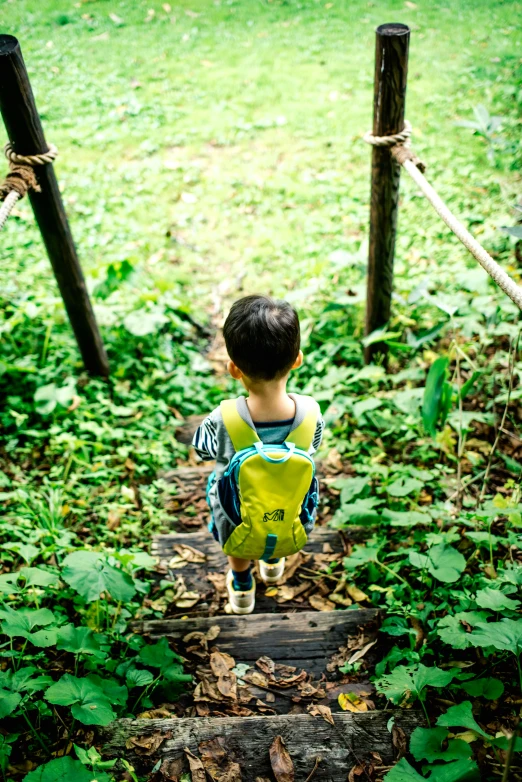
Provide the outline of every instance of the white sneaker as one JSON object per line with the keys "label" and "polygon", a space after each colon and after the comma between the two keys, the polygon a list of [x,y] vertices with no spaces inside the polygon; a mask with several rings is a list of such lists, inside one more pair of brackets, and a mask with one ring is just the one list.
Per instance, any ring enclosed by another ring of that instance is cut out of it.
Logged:
{"label": "white sneaker", "polygon": [[249,614],[253,612],[255,605],[255,597],[256,585],[252,575],[252,585],[250,589],[245,591],[239,591],[234,589],[233,584],[233,575],[231,570],[229,570],[226,575],[226,584],[229,597],[229,602],[233,613],[238,615]]}
{"label": "white sneaker", "polygon": [[285,558],[283,557],[275,563],[270,564],[260,560],[259,563],[260,574],[263,581],[267,584],[271,584],[275,583],[283,576],[285,564]]}

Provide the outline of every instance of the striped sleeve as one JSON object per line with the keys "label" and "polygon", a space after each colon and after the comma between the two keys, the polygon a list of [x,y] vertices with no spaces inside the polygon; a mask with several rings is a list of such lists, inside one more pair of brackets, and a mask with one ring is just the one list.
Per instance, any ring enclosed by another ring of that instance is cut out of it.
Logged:
{"label": "striped sleeve", "polygon": [[317,451],[321,443],[325,425],[323,418],[320,416],[317,423],[316,429],[312,443],[311,450],[310,448],[312,454]]}
{"label": "striped sleeve", "polygon": [[192,440],[192,444],[199,457],[204,460],[212,460],[216,458],[217,452],[217,430],[216,423],[211,416],[207,416],[203,421],[196,431]]}

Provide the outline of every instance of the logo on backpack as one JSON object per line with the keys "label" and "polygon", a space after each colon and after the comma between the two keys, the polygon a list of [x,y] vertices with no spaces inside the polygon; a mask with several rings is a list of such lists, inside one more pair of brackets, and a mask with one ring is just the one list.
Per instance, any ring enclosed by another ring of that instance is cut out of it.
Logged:
{"label": "logo on backpack", "polygon": [[285,513],[284,509],[280,509],[270,512],[265,512],[263,516],[263,522],[269,522],[271,521],[276,522],[280,522],[284,520]]}

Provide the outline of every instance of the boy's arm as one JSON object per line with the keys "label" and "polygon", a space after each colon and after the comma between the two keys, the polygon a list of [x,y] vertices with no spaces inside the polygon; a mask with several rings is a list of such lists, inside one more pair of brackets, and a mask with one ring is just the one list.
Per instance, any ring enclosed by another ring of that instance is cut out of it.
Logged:
{"label": "boy's arm", "polygon": [[192,441],[192,445],[200,458],[206,461],[215,459],[217,454],[217,429],[216,424],[211,414],[205,418],[196,431]]}
{"label": "boy's arm", "polygon": [[323,418],[319,416],[311,448],[309,453],[313,454],[317,451],[321,443],[325,425]]}

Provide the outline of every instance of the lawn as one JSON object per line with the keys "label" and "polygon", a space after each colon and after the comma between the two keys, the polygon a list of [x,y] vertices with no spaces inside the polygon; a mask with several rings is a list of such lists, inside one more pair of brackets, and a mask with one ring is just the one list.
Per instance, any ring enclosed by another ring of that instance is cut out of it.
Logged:
{"label": "lawn", "polygon": [[[295,385],[318,398],[329,426],[322,457],[342,466],[334,524],[380,523],[373,539],[357,548],[346,569],[365,590],[379,582],[370,599],[390,610],[377,688],[384,702],[425,704],[428,691],[439,693],[428,708],[462,704],[461,680],[434,679],[415,689],[422,664],[437,672],[451,654],[460,666],[472,645],[481,665],[472,671],[508,685],[505,698],[489,699],[473,688],[475,716],[491,735],[511,736],[518,714],[521,621],[519,613],[520,411],[522,364],[516,349],[519,313],[439,220],[404,174],[401,190],[389,367],[361,365],[371,150],[361,140],[372,118],[374,27],[386,21],[406,22],[411,28],[407,111],[416,151],[427,164],[427,177],[483,245],[519,281],[521,272],[520,244],[501,227],[515,225],[522,171],[520,2],[457,0],[453,3],[241,0],[157,3],[104,0],[77,2],[18,0],[1,4],[2,30],[19,38],[48,140],[58,145],[57,175],[112,367],[109,383],[85,376],[27,200],[19,203],[0,238],[0,499],[5,510],[0,525],[3,540],[1,685],[11,698],[14,740],[0,734],[0,766],[6,779],[46,782],[34,769],[72,741],[88,747],[86,730],[75,733],[68,709],[58,710],[63,724],[54,728],[57,701],[41,694],[62,672],[89,675],[101,661],[115,688],[129,681],[128,670],[116,672],[113,660],[124,655],[146,666],[145,640],[125,635],[133,615],[158,616],[143,597],[159,588],[147,550],[152,534],[168,526],[162,473],[188,458],[174,434],[183,417],[208,411],[234,388],[207,355],[210,339],[235,296],[261,291],[290,299],[301,312],[306,360]],[[13,613],[28,610],[53,610],[41,624],[56,634],[47,646],[13,630]],[[440,378],[451,386],[447,411],[431,404],[431,419],[420,411],[427,373],[439,356]],[[180,662],[173,659],[171,673],[143,684],[140,709],[184,685]],[[506,760],[506,741],[473,748],[485,779],[493,779]],[[116,584],[109,601],[80,583],[92,556]],[[512,638],[494,649],[486,644],[483,623],[511,622]],[[44,683],[16,690],[10,668],[52,677]],[[105,707],[113,717],[137,712],[119,694]],[[81,653],[69,635],[88,628],[90,651]],[[460,716],[451,726],[475,730]],[[390,682],[399,662],[406,671]],[[16,573],[29,565],[41,574]],[[411,762],[429,759],[420,749]]]}

